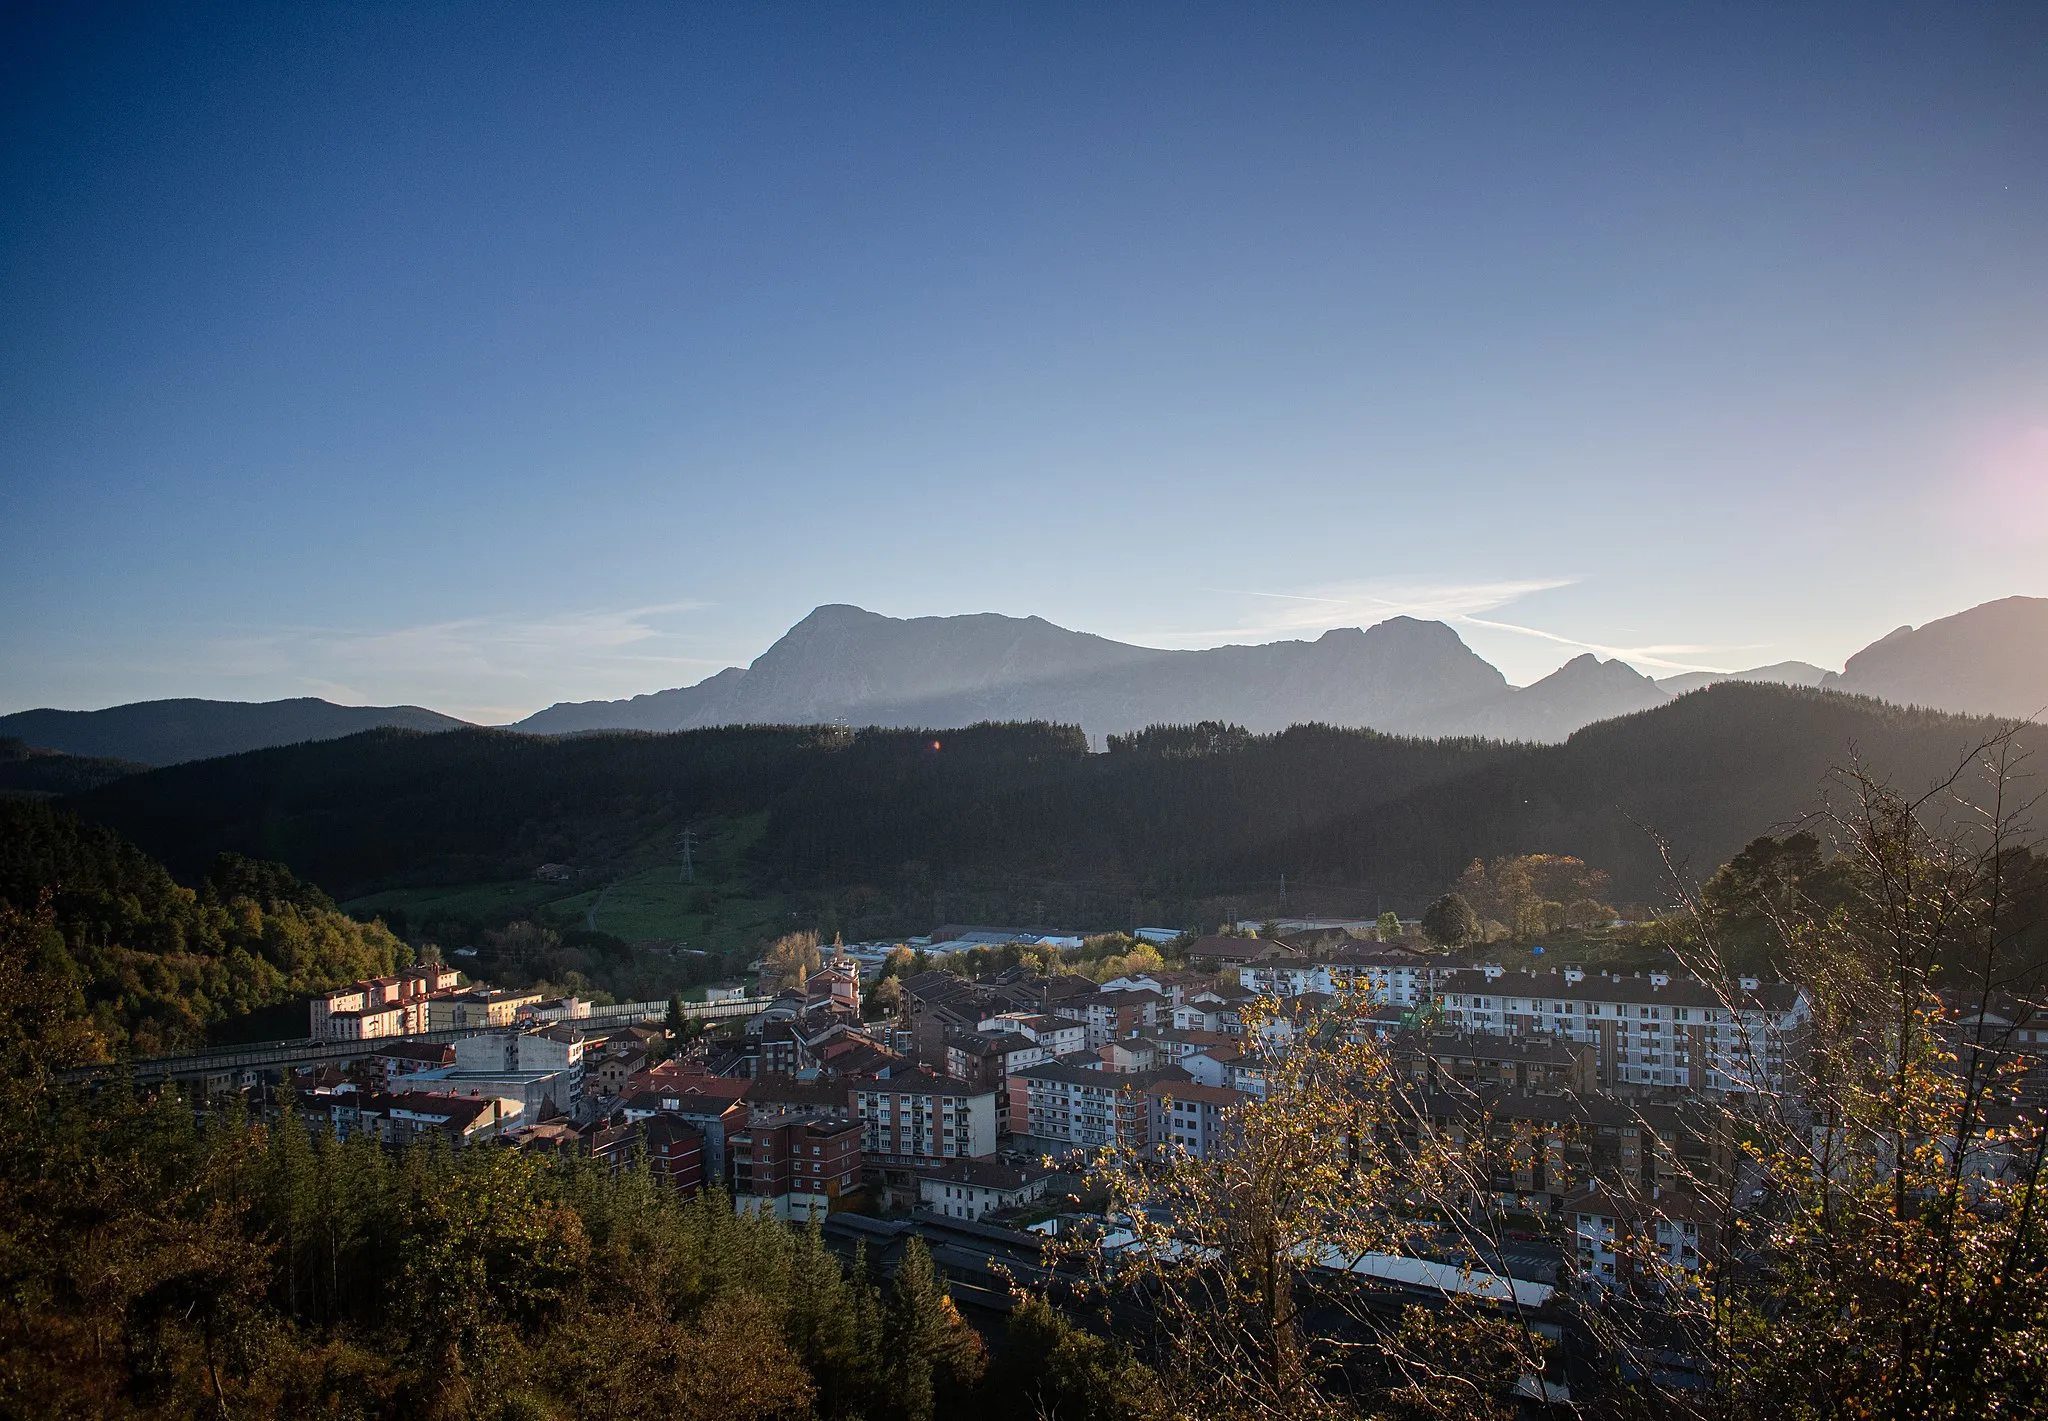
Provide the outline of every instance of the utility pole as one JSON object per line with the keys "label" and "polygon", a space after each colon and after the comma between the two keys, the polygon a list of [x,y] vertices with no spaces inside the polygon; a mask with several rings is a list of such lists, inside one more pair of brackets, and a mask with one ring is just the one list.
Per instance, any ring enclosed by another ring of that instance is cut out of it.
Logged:
{"label": "utility pole", "polygon": [[1283,872],[1279,879],[1279,912],[1284,915],[1286,908],[1286,880]]}

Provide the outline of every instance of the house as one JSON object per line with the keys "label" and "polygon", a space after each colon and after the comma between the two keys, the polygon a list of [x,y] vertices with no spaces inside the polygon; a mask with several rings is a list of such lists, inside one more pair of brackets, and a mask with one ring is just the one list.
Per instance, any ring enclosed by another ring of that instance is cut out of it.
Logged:
{"label": "house", "polygon": [[521,1117],[519,1102],[492,1097],[462,1098],[416,1091],[393,1093],[353,1093],[329,1097],[329,1117],[338,1139],[366,1133],[387,1144],[403,1144],[437,1131],[452,1144],[462,1146],[493,1138],[518,1124]]}
{"label": "house", "polygon": [[997,1138],[997,1092],[919,1067],[882,1078],[861,1078],[850,1082],[851,1098],[864,1129],[862,1148],[868,1155],[887,1161],[982,1157],[995,1153]]}
{"label": "house", "polygon": [[606,1098],[618,1097],[635,1074],[647,1067],[647,1049],[628,1037],[609,1042],[602,1056],[594,1065],[586,1065],[586,1089]]}
{"label": "house", "polygon": [[1032,1012],[1014,1012],[1003,1014],[980,1023],[977,1029],[990,1032],[1017,1031],[1044,1047],[1052,1059],[1087,1049],[1087,1026],[1083,1023]]}
{"label": "house", "polygon": [[767,1213],[784,1220],[821,1218],[845,1206],[861,1188],[863,1127],[858,1121],[821,1119],[794,1114],[780,1114],[753,1119],[727,1141],[735,1210],[744,1213]]}
{"label": "house", "polygon": [[1056,1171],[1049,1166],[1012,1164],[993,1160],[953,1160],[918,1178],[920,1207],[945,1217],[971,1221],[1042,1198]]}
{"label": "house", "polygon": [[1189,1080],[1159,1079],[1148,1086],[1150,1145],[1163,1152],[1182,1151],[1198,1159],[1212,1159],[1225,1148],[1227,1114],[1253,1098],[1249,1094],[1225,1087],[1206,1086]]}

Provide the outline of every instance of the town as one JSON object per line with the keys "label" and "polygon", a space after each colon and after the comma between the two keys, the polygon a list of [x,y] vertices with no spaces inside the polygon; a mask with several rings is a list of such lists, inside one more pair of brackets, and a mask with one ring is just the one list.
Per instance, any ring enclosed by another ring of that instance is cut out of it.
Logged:
{"label": "town", "polygon": [[[722,1189],[736,1210],[798,1221],[856,1215],[1053,1231],[1080,1218],[1090,1157],[1104,1149],[1208,1159],[1232,1148],[1232,1112],[1266,1093],[1266,1074],[1296,1030],[1333,1013],[1378,1044],[1412,1106],[1415,1127],[1479,1146],[1500,1161],[1485,1210],[1526,1226],[1492,1265],[1532,1290],[1622,1288],[1644,1244],[1680,1270],[1697,1270],[1735,1181],[1736,1153],[1720,1106],[1784,1090],[1787,1058],[1803,1045],[1810,1003],[1800,989],[1747,976],[1723,985],[1668,971],[1516,970],[1426,942],[1414,923],[1329,921],[1270,924],[1271,936],[1150,933],[1176,965],[1097,981],[1075,972],[1011,967],[976,980],[936,965],[894,976],[902,958],[1008,945],[1080,947],[1081,936],[950,926],[912,944],[826,948],[817,967],[768,996],[715,988],[697,1009],[730,1012],[724,1021],[652,1019],[665,1003],[613,1008],[478,985],[437,964],[338,988],[310,1001],[311,1054],[333,1057],[282,1070],[211,1071],[200,1082],[288,1105],[308,1127],[400,1145],[437,1133],[452,1145],[585,1154],[623,1168],[642,1162],[682,1196]],[[1245,1024],[1258,1000],[1279,1008],[1273,1024],[1249,1034]],[[876,1009],[878,977],[894,1009]],[[1445,1256],[1470,1262],[1469,1239]]]}

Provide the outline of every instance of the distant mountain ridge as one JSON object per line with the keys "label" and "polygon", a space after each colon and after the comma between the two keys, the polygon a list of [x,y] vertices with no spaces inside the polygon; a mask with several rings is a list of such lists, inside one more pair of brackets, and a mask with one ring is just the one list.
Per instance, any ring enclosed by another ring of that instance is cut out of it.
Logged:
{"label": "distant mountain ridge", "polygon": [[2011,597],[1982,605],[1917,628],[1901,627],[1849,658],[1843,672],[1829,675],[1822,684],[1828,688],[1882,698],[1896,703],[2025,719],[2048,711],[2048,598]]}
{"label": "distant mountain ridge", "polygon": [[545,735],[607,729],[679,730],[723,724],[847,723],[942,728],[989,720],[1044,720],[1081,725],[1094,738],[1160,724],[1224,719],[1263,732],[1314,721],[1430,737],[1463,735],[1554,744],[1585,725],[1644,709],[1723,680],[1829,688],[1957,712],[2025,717],[2048,705],[2048,599],[2015,598],[1989,603],[1914,631],[1906,627],[1852,657],[1842,674],[1796,660],[1729,673],[1692,672],[1652,681],[1623,662],[1583,654],[1540,681],[1517,690],[1443,623],[1398,616],[1369,628],[1334,630],[1317,639],[1182,652],[1137,647],[1058,627],[1041,619],[984,614],[899,620],[845,605],[819,606],[747,668],[728,668],[698,685],[622,701],[557,704],[513,727]]}
{"label": "distant mountain ridge", "polygon": [[[1583,654],[1531,686],[1515,688],[1444,623],[1398,616],[1367,628],[1334,629],[1315,639],[1180,652],[1130,645],[1031,618],[993,614],[895,619],[841,603],[819,606],[745,668],[729,667],[701,682],[615,701],[558,703],[509,728],[547,736],[609,730],[670,731],[736,724],[831,724],[950,728],[986,721],[1042,721],[1081,726],[1094,740],[1155,725],[1225,720],[1262,733],[1314,722],[1407,735],[1556,743],[1589,724],[1644,710],[1717,683],[1735,681],[1827,688],[1951,712],[2025,718],[2048,708],[2048,599],[2013,596],[1914,628],[1903,627],[1851,657],[1840,674],[1797,660],[1730,673],[1689,672],[1654,681],[1622,662]],[[0,735],[73,755],[162,765],[386,727],[448,731],[466,722],[415,706],[345,707],[312,698],[259,703],[188,700],[146,702],[89,712],[34,710],[0,717]]]}
{"label": "distant mountain ridge", "polygon": [[1585,723],[1661,704],[1669,696],[1627,665],[1584,656],[1532,686],[1518,691],[1442,622],[1396,617],[1367,628],[1334,629],[1317,639],[1183,651],[1137,647],[1058,627],[1041,619],[995,615],[893,619],[849,605],[816,608],[745,670],[730,667],[700,685],[624,701],[556,705],[515,725],[524,732],[554,734],[611,729],[677,730],[736,723],[773,724],[832,723],[943,728],[990,720],[1040,720],[1080,725],[1094,737],[1157,725],[1222,719],[1261,733],[1314,721],[1422,736],[1484,735],[1490,738],[1556,741]]}
{"label": "distant mountain ridge", "polygon": [[333,739],[374,728],[389,727],[431,731],[457,728],[467,722],[416,706],[350,708],[313,697],[255,703],[188,699],[146,701],[93,711],[37,709],[0,716],[0,736],[17,738],[30,746],[77,756],[125,760],[158,766],[307,741]]}

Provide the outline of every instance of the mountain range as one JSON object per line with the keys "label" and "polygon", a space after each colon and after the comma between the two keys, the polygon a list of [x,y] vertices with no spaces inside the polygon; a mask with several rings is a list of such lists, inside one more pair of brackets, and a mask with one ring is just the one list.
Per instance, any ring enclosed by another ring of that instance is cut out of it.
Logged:
{"label": "mountain range", "polygon": [[38,709],[0,716],[0,736],[20,740],[27,746],[77,756],[109,758],[159,766],[299,742],[332,739],[375,728],[392,727],[428,731],[453,729],[467,722],[415,706],[381,707],[342,706],[315,697],[256,703],[183,699],[138,702],[94,711]]}
{"label": "mountain range", "polygon": [[[608,730],[670,731],[733,724],[831,724],[948,728],[986,721],[1047,721],[1081,726],[1095,741],[1156,725],[1225,720],[1262,733],[1314,722],[1410,735],[1556,743],[1590,723],[1654,707],[1719,680],[1825,688],[1957,712],[2028,718],[2048,707],[2048,599],[2012,597],[1889,635],[1851,657],[1841,672],[1790,661],[1729,674],[1685,673],[1654,682],[1620,661],[1581,655],[1530,686],[1515,688],[1444,623],[1399,616],[1368,628],[1335,629],[1315,639],[1177,652],[1131,645],[1030,618],[986,614],[895,619],[847,605],[821,605],[745,668],[730,667],[694,685],[617,700],[556,704],[510,728],[544,736]],[[0,733],[40,748],[161,765],[384,727],[449,730],[465,723],[420,707],[348,707],[303,699],[255,704],[196,700],[146,702],[91,712],[36,710],[0,717]]]}
{"label": "mountain range", "polygon": [[1654,682],[1621,661],[1581,655],[1530,686],[1515,688],[1444,623],[1399,616],[1365,629],[1335,629],[1316,639],[1178,652],[1132,646],[1030,619],[994,615],[893,619],[844,604],[816,608],[747,668],[728,668],[698,684],[623,700],[557,704],[513,727],[547,735],[611,729],[672,730],[741,723],[951,727],[991,720],[1040,720],[1079,725],[1094,738],[1160,725],[1220,719],[1262,733],[1314,722],[1430,737],[1466,736],[1554,744],[1584,725],[1658,705],[1723,679],[1828,688],[1953,711],[2026,717],[2048,706],[2048,599],[2014,597],[1913,629],[1904,627],[1851,658],[1841,674],[1795,660],[1733,673],[1687,673]]}

